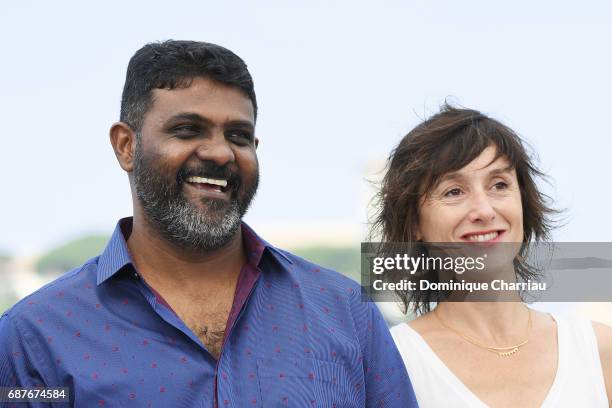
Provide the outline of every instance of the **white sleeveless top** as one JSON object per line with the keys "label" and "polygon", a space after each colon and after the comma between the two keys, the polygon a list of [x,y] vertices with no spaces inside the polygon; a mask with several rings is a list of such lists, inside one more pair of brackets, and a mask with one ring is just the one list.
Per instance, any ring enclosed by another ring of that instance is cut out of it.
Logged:
{"label": "white sleeveless top", "polygon": [[[609,407],[595,333],[589,320],[576,318],[566,319],[553,315],[558,327],[558,367],[554,381],[541,407],[546,408],[574,408],[578,407],[605,408]],[[392,328],[391,332],[406,367],[420,407],[425,408],[487,408],[488,406],[467,388],[448,368],[433,351],[419,334],[407,324],[403,323]]]}

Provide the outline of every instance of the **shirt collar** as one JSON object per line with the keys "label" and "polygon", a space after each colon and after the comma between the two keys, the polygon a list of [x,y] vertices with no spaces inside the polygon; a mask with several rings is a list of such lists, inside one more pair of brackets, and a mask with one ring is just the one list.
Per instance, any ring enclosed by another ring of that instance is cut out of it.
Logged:
{"label": "shirt collar", "polygon": [[97,285],[99,285],[115,274],[125,266],[133,263],[129,253],[126,240],[129,236],[131,232],[132,222],[132,216],[119,220],[111,237],[106,247],[100,257],[98,262],[97,277]]}
{"label": "shirt collar", "polygon": [[254,232],[252,228],[243,222],[241,226],[242,227],[243,241],[247,255],[248,262],[257,267],[261,261],[261,259],[266,249],[271,253],[282,258],[289,263],[293,265],[293,261],[287,257],[284,253],[266,241]]}
{"label": "shirt collar", "polygon": [[[106,247],[100,256],[98,264],[97,277],[97,285],[99,285],[115,274],[127,265],[133,264],[127,245],[127,240],[131,234],[133,217],[127,217],[119,220],[111,237]],[[257,268],[266,249],[272,254],[280,257],[291,264],[294,264],[285,254],[257,235],[244,221],[241,225],[243,236],[243,240],[248,262]]]}

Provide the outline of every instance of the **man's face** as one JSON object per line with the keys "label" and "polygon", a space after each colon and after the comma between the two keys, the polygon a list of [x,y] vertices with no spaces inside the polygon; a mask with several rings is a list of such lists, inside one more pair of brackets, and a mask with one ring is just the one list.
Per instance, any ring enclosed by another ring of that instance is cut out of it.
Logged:
{"label": "man's face", "polygon": [[240,226],[240,220],[247,210],[257,190],[259,177],[256,149],[257,141],[254,135],[254,113],[251,101],[238,89],[204,78],[195,78],[189,87],[171,90],[157,89],[153,91],[153,105],[145,116],[140,136],[137,140],[135,151],[133,179],[138,200],[148,221],[160,231],[168,241],[187,249],[206,250],[219,248],[231,240]]}

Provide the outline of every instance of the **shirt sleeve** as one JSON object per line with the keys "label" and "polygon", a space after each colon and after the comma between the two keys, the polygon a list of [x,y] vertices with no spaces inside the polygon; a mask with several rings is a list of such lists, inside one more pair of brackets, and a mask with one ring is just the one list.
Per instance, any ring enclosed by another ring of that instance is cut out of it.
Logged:
{"label": "shirt sleeve", "polygon": [[402,359],[394,342],[384,319],[374,302],[369,299],[361,299],[361,295],[358,295],[355,317],[363,355],[363,364],[365,383],[365,395],[366,407],[395,407],[399,408],[418,407],[416,397]]}
{"label": "shirt sleeve", "polygon": [[[41,375],[34,365],[35,358],[29,351],[11,316],[7,313],[0,317],[0,387],[20,388],[35,387],[45,387],[46,385]],[[42,403],[26,403],[22,402],[16,403],[0,402],[0,408],[18,407],[20,408],[33,407],[42,407]]]}

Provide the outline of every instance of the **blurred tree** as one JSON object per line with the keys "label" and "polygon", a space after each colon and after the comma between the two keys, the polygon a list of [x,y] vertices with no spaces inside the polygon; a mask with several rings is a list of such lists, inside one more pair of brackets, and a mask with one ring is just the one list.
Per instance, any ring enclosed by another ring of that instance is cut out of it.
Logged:
{"label": "blurred tree", "polygon": [[1,250],[0,250],[0,264],[8,263],[7,262],[11,260],[11,256],[8,252]]}
{"label": "blurred tree", "polygon": [[294,248],[291,252],[310,261],[330,269],[340,272],[358,282],[360,281],[360,249],[351,247],[333,247],[311,246],[313,247]]}
{"label": "blurred tree", "polygon": [[101,253],[109,239],[109,236],[91,235],[71,241],[52,250],[41,257],[36,264],[36,272],[43,274],[60,274],[68,271],[82,264],[87,260]]}
{"label": "blurred tree", "polygon": [[14,293],[10,284],[10,279],[7,283],[8,278],[10,263],[12,256],[6,251],[0,249],[0,284],[3,286],[0,286],[0,313],[2,313],[17,301],[17,298]]}

